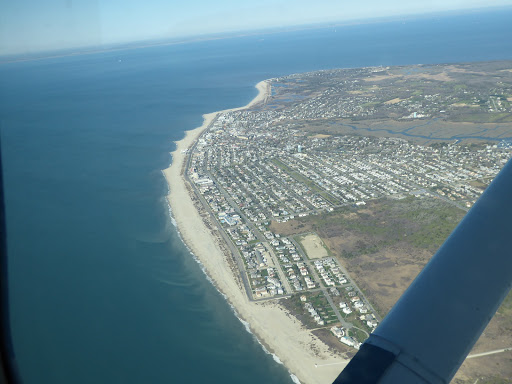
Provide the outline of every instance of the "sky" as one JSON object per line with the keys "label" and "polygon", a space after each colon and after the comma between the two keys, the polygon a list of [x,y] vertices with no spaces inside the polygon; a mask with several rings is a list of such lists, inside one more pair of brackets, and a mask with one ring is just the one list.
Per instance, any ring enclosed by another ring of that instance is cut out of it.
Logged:
{"label": "sky", "polygon": [[366,0],[362,1],[346,0],[258,0],[254,1],[232,0],[44,0],[0,0],[0,55],[38,52],[42,51],[131,42],[155,39],[174,38],[249,30],[293,26],[315,23],[336,22],[375,18],[500,6],[512,6],[512,0]]}

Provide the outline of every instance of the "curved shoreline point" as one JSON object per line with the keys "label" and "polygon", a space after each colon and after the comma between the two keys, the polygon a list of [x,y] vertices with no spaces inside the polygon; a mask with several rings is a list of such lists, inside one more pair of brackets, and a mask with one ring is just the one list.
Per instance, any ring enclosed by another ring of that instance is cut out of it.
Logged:
{"label": "curved shoreline point", "polygon": [[248,323],[253,334],[278,357],[287,369],[303,383],[308,384],[332,382],[348,362],[341,356],[332,352],[325,344],[303,327],[301,323],[275,302],[251,302],[247,296],[245,290],[241,289],[218,239],[205,225],[200,214],[195,206],[183,175],[183,168],[187,155],[187,151],[218,114],[231,111],[246,109],[266,99],[270,93],[270,83],[266,80],[255,85],[259,92],[257,96],[245,106],[206,114],[203,115],[204,121],[200,127],[186,132],[184,138],[176,142],[177,146],[172,155],[172,164],[163,172],[169,186],[170,193],[167,197],[174,218],[183,240],[200,261],[218,289],[223,293],[236,310],[239,317]]}

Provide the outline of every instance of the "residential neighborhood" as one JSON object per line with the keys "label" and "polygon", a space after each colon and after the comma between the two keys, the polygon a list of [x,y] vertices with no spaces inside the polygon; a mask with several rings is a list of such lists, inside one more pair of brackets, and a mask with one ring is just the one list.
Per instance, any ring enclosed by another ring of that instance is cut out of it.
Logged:
{"label": "residential neighborhood", "polygon": [[[342,343],[356,348],[379,323],[380,317],[350,274],[315,233],[304,233],[298,236],[283,236],[272,230],[272,223],[283,223],[312,215],[322,215],[347,206],[363,208],[369,201],[380,199],[435,198],[467,211],[511,156],[511,142],[506,140],[490,142],[481,140],[466,141],[455,138],[447,141],[427,140],[423,143],[396,136],[341,134],[320,129],[319,120],[323,126],[342,124],[331,117],[366,118],[402,108],[397,120],[416,120],[442,113],[439,100],[454,99],[455,95],[423,95],[429,102],[429,108],[421,108],[422,104],[393,100],[379,104],[382,109],[377,111],[374,96],[362,96],[376,76],[384,76],[385,68],[360,70],[336,84],[331,82],[337,73],[323,71],[271,80],[273,96],[268,103],[257,108],[221,113],[203,133],[187,153],[186,176],[201,203],[201,209],[211,215],[228,243],[250,300],[269,300],[301,295],[303,314],[308,314],[317,326],[327,326]],[[488,114],[510,106],[500,98],[491,99]],[[308,296],[320,293],[326,299],[320,307],[309,301]],[[353,98],[339,100],[339,93],[352,92]],[[360,329],[358,337],[349,336],[351,329]],[[320,84],[316,92],[310,80]],[[377,87],[371,86],[374,94],[380,94]],[[331,87],[321,86],[329,80]],[[364,81],[359,77],[366,72]],[[433,81],[423,77],[420,81]],[[460,92],[471,92],[466,88]]]}

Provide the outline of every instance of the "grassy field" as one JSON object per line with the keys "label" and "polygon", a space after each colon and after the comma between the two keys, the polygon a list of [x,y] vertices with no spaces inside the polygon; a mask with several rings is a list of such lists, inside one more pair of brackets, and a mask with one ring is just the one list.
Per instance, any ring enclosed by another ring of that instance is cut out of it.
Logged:
{"label": "grassy field", "polygon": [[382,200],[371,202],[364,209],[349,207],[345,207],[328,214],[311,216],[273,227],[284,234],[292,234],[295,229],[299,229],[303,232],[310,230],[317,232],[322,239],[327,239],[331,243],[329,248],[333,253],[346,258],[354,258],[364,254],[372,254],[378,252],[384,248],[400,244],[405,246],[433,251],[437,250],[464,215],[463,211],[449,204],[436,199],[419,199],[411,197],[401,200]]}
{"label": "grassy field", "polygon": [[411,197],[401,200],[384,199],[370,202],[363,208],[344,207],[327,214],[307,217],[283,223],[272,223],[271,229],[283,235],[292,235],[300,233],[316,232],[330,251],[350,272],[381,315],[385,315],[397,299],[464,216],[465,212],[443,201],[433,198],[424,198],[420,199]]}
{"label": "grassy field", "polygon": [[351,328],[349,332],[349,335],[360,342],[364,342],[367,338],[367,334],[359,329],[355,328]]}
{"label": "grassy field", "polygon": [[307,302],[311,303],[325,322],[324,327],[329,327],[339,322],[330,305],[322,292],[306,293],[295,294],[288,298],[280,300],[280,303],[299,320],[300,320],[305,327],[310,329],[323,328],[316,323],[304,306],[305,303],[299,299],[303,295],[307,297]]}

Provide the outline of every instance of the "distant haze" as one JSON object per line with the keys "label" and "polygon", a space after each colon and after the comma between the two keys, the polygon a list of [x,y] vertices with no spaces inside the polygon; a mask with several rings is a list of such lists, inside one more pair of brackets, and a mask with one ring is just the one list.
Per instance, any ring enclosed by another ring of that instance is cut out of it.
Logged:
{"label": "distant haze", "polygon": [[290,26],[326,22],[338,22],[376,18],[511,5],[510,0],[432,0],[428,1],[372,0],[357,2],[350,0],[261,0],[254,2],[241,2],[237,0],[193,0],[186,2],[159,0],[136,1],[132,0],[0,0],[0,55],[26,53],[50,50],[112,44],[163,38],[175,38],[208,34]]}

